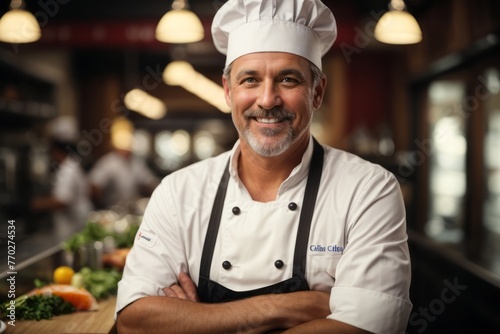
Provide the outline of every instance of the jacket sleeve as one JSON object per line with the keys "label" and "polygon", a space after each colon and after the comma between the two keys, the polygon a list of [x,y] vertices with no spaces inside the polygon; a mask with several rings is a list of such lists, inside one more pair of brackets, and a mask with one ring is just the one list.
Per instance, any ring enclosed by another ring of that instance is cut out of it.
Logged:
{"label": "jacket sleeve", "polygon": [[412,305],[409,299],[409,290],[411,275],[410,260],[407,240],[405,210],[398,182],[392,174],[386,171],[375,174],[356,191],[347,217],[346,246],[337,267],[336,283],[331,292],[330,306],[332,313],[329,317],[375,333],[404,333]]}

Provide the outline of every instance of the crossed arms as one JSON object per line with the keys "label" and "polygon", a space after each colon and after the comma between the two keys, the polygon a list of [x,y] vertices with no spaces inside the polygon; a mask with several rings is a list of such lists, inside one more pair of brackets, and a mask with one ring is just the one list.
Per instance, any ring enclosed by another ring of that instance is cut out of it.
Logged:
{"label": "crossed arms", "polygon": [[283,294],[263,295],[232,302],[212,304],[199,303],[195,285],[187,274],[180,273],[178,284],[164,289],[166,296],[152,296],[142,298],[130,304],[119,313],[117,319],[118,330],[120,334],[137,333],[237,333],[254,334],[275,331],[291,334],[296,333],[335,333],[355,334],[367,332],[347,324],[326,318],[330,313],[328,293],[317,291],[306,291]]}

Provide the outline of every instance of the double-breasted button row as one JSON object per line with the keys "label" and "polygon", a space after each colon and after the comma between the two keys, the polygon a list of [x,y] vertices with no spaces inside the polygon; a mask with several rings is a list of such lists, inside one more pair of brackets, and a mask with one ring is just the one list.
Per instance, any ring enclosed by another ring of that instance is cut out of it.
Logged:
{"label": "double-breasted button row", "polygon": [[[277,269],[279,269],[283,268],[284,264],[284,262],[283,261],[278,259],[278,260],[275,261],[274,264]],[[227,261],[223,261],[222,266],[225,270],[229,270],[232,266],[232,264],[230,262],[226,260]]]}
{"label": "double-breasted button row", "polygon": [[[288,205],[288,209],[292,211],[295,211],[298,207],[296,203],[294,202],[290,202]],[[236,206],[232,208],[232,213],[235,215],[239,215],[241,213],[241,209],[237,206]]]}

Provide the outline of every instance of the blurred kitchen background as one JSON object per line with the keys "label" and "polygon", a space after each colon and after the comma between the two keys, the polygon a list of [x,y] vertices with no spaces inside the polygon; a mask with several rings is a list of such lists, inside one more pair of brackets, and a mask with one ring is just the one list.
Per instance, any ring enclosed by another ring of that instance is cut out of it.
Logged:
{"label": "blurred kitchen background", "polygon": [[[323,105],[314,117],[313,132],[320,142],[352,152],[387,168],[399,179],[405,199],[414,273],[412,291],[414,307],[408,327],[410,333],[463,333],[467,327],[489,334],[500,329],[500,82],[500,1],[491,0],[408,0],[405,9],[415,17],[421,29],[423,40],[414,44],[384,44],[374,37],[375,26],[389,7],[389,0],[325,0],[337,19],[339,37],[322,63],[329,84]],[[51,124],[62,116],[74,118],[77,125],[77,139],[73,154],[78,157],[85,171],[90,171],[98,159],[113,148],[111,126],[115,119],[126,120],[133,154],[144,161],[152,173],[159,178],[193,162],[215,155],[230,148],[237,137],[220,88],[224,57],[216,51],[211,40],[210,27],[215,11],[226,1],[188,0],[189,9],[199,17],[204,31],[202,40],[191,43],[166,43],[155,39],[155,30],[162,16],[184,1],[160,0],[26,0],[20,5],[35,16],[41,29],[41,39],[28,43],[0,42],[0,227],[0,239],[3,250],[7,239],[7,220],[15,220],[19,261],[26,261],[58,244],[52,233],[52,215],[32,212],[29,208],[32,199],[51,190],[53,163],[48,150]],[[12,4],[5,0],[0,4],[0,14],[8,13]],[[130,210],[139,215],[144,203],[138,200]],[[137,96],[126,95],[133,90]]]}

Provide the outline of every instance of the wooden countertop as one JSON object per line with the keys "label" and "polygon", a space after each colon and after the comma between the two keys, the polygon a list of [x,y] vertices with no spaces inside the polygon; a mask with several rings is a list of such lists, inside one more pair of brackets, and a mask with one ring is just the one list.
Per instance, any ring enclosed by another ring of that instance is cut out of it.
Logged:
{"label": "wooden countertop", "polygon": [[117,297],[113,296],[99,302],[99,310],[95,311],[83,311],[65,315],[56,316],[49,320],[32,321],[22,320],[16,320],[15,327],[7,324],[7,329],[4,334],[44,334],[48,333],[53,334],[107,334],[112,332],[114,323],[114,311]]}

